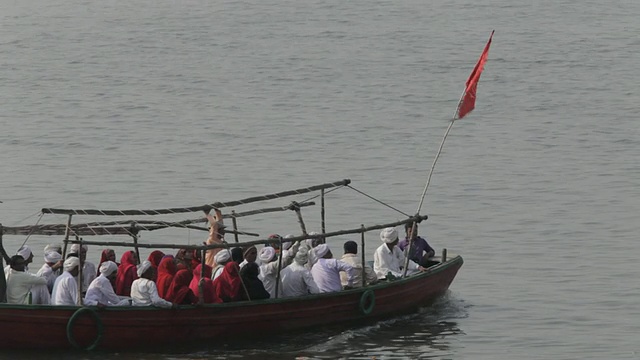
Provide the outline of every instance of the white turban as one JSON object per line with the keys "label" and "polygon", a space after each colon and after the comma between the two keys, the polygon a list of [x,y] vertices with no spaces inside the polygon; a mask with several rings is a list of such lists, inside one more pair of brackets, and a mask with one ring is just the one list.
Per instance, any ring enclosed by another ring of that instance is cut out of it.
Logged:
{"label": "white turban", "polygon": [[101,264],[99,268],[99,272],[106,277],[112,274],[116,271],[118,267],[117,266],[114,262],[110,261],[106,261]]}
{"label": "white turban", "polygon": [[262,263],[267,263],[271,262],[274,258],[276,254],[275,249],[271,247],[265,247],[260,250],[259,257]]}
{"label": "white turban", "polygon": [[79,266],[80,262],[79,258],[75,257],[68,257],[64,262],[63,266],[64,270],[69,272],[73,270],[75,268]]}
{"label": "white turban", "polygon": [[[70,253],[75,253],[79,254],[80,252],[80,244],[73,244],[70,249]],[[86,252],[88,249],[87,245],[82,245],[82,250],[84,250]]]}
{"label": "white turban", "polygon": [[315,248],[316,258],[319,259],[321,258],[328,253],[329,249],[328,245],[326,244],[320,244]]}
{"label": "white turban", "polygon": [[54,251],[58,253],[62,253],[62,247],[58,244],[47,244],[49,245],[45,246],[44,251],[46,253],[49,251]]}
{"label": "white turban", "polygon": [[20,247],[17,252],[16,254],[22,256],[26,261],[32,254],[32,253],[29,247],[25,245],[21,247]]}
{"label": "white turban", "polygon": [[380,234],[380,237],[383,242],[388,244],[392,243],[398,239],[398,237],[396,229],[392,227],[390,227],[382,230]]}
{"label": "white turban", "polygon": [[231,259],[231,253],[230,251],[226,249],[221,249],[214,257],[214,259],[215,263],[220,264],[224,264],[230,261]]}
{"label": "white turban", "polygon": [[[292,243],[291,241],[286,241],[288,242],[283,242],[282,247],[283,250],[287,250],[291,247]],[[287,235],[283,238],[285,239],[289,239],[294,237],[294,235],[290,234]]]}
{"label": "white turban", "polygon": [[63,258],[62,257],[58,252],[54,251],[46,251],[44,257],[44,261],[47,263],[55,263],[61,260]]}
{"label": "white turban", "polygon": [[295,256],[294,260],[297,264],[301,265],[305,265],[308,261],[308,253],[309,249],[306,245],[302,245],[299,249]]}
{"label": "white turban", "polygon": [[140,264],[137,270],[138,277],[142,277],[142,276],[148,269],[152,267],[152,265],[150,261],[146,260],[141,264]]}

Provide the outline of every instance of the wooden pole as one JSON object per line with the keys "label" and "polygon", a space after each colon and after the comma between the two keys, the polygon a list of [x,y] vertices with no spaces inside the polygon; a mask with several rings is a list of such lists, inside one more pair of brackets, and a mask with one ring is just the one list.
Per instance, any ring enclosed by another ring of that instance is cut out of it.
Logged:
{"label": "wooden pole", "polygon": [[295,211],[303,234],[307,234],[307,233],[304,221],[302,217],[300,208],[297,206],[294,207],[294,211]]}
{"label": "wooden pole", "polygon": [[140,251],[139,252],[138,239],[138,230],[134,223],[132,224],[130,232],[131,236],[133,240],[135,251],[138,265],[139,264],[141,264]]}
{"label": "wooden pole", "polygon": [[201,253],[201,271],[200,276],[201,274],[200,280],[198,284],[199,294],[199,304],[202,305],[204,304],[204,275],[206,263],[206,250],[202,250]]}
{"label": "wooden pole", "polygon": [[402,278],[406,277],[407,269],[412,249],[412,247],[415,237],[417,224],[413,221],[411,229],[408,235],[408,241],[406,246],[405,249],[406,250],[404,262],[403,273]]}
{"label": "wooden pole", "polygon": [[78,296],[77,300],[78,306],[82,306],[83,280],[83,270],[84,262],[82,254],[82,245],[83,247],[82,240],[77,235],[75,240],[80,241],[79,246],[79,252],[78,256],[79,260],[78,277]]}
{"label": "wooden pole", "polygon": [[235,209],[231,211],[232,218],[232,222],[234,233],[234,238],[236,243],[238,243],[239,242],[237,222]]}
{"label": "wooden pole", "polygon": [[71,227],[72,214],[69,214],[65,230],[65,233],[63,243],[63,248],[62,259],[64,260],[66,257],[67,250]]}
{"label": "wooden pole", "polygon": [[362,229],[361,236],[361,250],[362,270],[362,287],[366,286],[366,282],[365,261],[365,229],[364,224],[361,224],[361,231]]}
{"label": "wooden pole", "polygon": [[442,257],[441,262],[443,263],[447,261],[447,249],[445,248],[443,248],[442,253]]}
{"label": "wooden pole", "polygon": [[283,250],[282,237],[279,237],[279,244],[280,252],[278,262],[278,271],[276,276],[275,293],[275,298],[278,298],[278,294],[280,281],[280,273],[282,269],[282,264]]}
{"label": "wooden pole", "polygon": [[[323,234],[326,232],[325,221],[325,190],[321,188],[321,230]],[[322,243],[326,243],[326,239],[322,238]]]}
{"label": "wooden pole", "polygon": [[[4,265],[0,258],[0,303],[6,303],[6,280],[4,270]],[[10,265],[10,259],[4,248],[2,241],[3,229],[2,225],[0,223],[0,251],[2,254],[2,258],[6,260],[7,264]]]}

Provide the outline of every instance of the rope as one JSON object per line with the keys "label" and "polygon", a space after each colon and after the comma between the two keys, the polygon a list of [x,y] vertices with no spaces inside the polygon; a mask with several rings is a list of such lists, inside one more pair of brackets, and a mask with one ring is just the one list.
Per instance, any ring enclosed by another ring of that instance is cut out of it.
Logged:
{"label": "rope", "polygon": [[408,217],[412,216],[396,208],[377,199],[361,191],[356,189],[349,185],[345,186],[363,195],[364,196],[369,198],[403,215]]}
{"label": "rope", "polygon": [[35,230],[35,226],[37,226],[39,222],[40,222],[44,215],[44,213],[41,213],[35,225],[34,224],[34,229],[29,233],[24,241],[21,246],[21,247],[25,245],[28,240]]}

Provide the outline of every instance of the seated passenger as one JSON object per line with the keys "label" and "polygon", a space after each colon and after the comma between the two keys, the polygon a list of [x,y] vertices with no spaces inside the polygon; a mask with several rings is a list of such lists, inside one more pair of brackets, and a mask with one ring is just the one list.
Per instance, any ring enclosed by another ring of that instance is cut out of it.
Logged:
{"label": "seated passenger", "polygon": [[[344,254],[341,260],[346,263],[352,266],[355,270],[352,285],[355,288],[363,286],[363,267],[361,257],[357,255],[358,249],[357,243],[353,241],[347,241],[344,245]],[[365,264],[364,268],[366,283],[368,285],[377,282],[377,276],[371,267]],[[348,286],[348,275],[344,272],[340,272],[341,282],[344,287]]]}
{"label": "seated passenger", "polygon": [[220,276],[213,281],[213,287],[215,292],[216,298],[224,302],[228,302],[237,301],[241,299],[242,282],[240,278],[238,265],[234,262],[230,261],[224,266],[224,270]]}
{"label": "seated passenger", "polygon": [[15,255],[11,257],[10,268],[6,276],[6,287],[7,303],[12,304],[31,304],[29,295],[34,287],[38,287],[43,288],[48,296],[48,292],[46,289],[47,280],[45,278],[34,275],[25,271],[25,259],[20,255]]}
{"label": "seated passenger", "polygon": [[183,269],[177,271],[167,292],[165,299],[178,305],[190,305],[198,303],[198,298],[189,287],[191,281],[193,276],[190,271]]}
{"label": "seated passenger", "polygon": [[211,279],[212,273],[212,269],[207,265],[204,266],[204,273],[202,273],[202,264],[199,264],[193,271],[193,276],[190,283],[189,287],[196,297],[200,300],[200,285],[202,283],[203,293],[204,304],[220,302],[222,301],[216,298],[215,293],[213,286],[213,282]]}
{"label": "seated passenger", "polygon": [[[277,260],[277,256],[274,248],[270,247],[265,247],[261,249],[259,257],[261,263],[259,279],[262,281],[265,288],[269,293],[271,298],[276,298],[275,287],[278,271],[280,266]],[[292,251],[287,253],[287,257],[282,259],[281,268],[283,269],[289,265],[293,261],[293,256],[297,251],[299,246],[299,242],[296,242],[292,247]]]}
{"label": "seated passenger", "polygon": [[[259,271],[260,273],[259,266],[254,262],[248,264],[240,270],[240,275],[244,284],[246,288],[246,292],[241,288],[240,295],[241,300],[253,300],[266,299],[270,298],[270,294],[266,290],[262,282],[258,279]],[[247,292],[249,297],[247,299]]]}
{"label": "seated passenger", "polygon": [[255,263],[257,260],[257,254],[258,256],[257,248],[252,245],[244,249],[243,255],[244,259],[240,264],[240,269],[241,269],[246,265],[249,263]]}
{"label": "seated passenger", "polygon": [[[436,254],[434,250],[427,242],[424,238],[418,236],[418,226],[416,223],[414,238],[411,244],[410,259],[421,266],[426,267],[437,264],[437,262],[429,260]],[[405,226],[406,237],[397,244],[401,251],[407,251],[406,248],[409,243],[409,238],[412,227],[412,223],[407,223]]]}
{"label": "seated passenger", "polygon": [[220,276],[224,271],[225,265],[231,261],[231,252],[227,249],[221,249],[214,257],[216,265],[212,272],[212,280],[214,280]]}
{"label": "seated passenger", "polygon": [[54,251],[45,252],[44,259],[45,262],[36,275],[37,276],[45,278],[47,280],[47,284],[48,292],[51,293],[54,283],[58,276],[58,270],[62,268],[63,265],[62,256],[58,253]]}
{"label": "seated passenger", "polygon": [[164,257],[160,262],[157,271],[157,279],[156,283],[159,296],[166,300],[167,293],[171,284],[176,273],[176,267],[175,262],[173,256],[168,255]]}
{"label": "seated passenger", "polygon": [[239,247],[235,247],[231,249],[231,253],[232,261],[236,262],[237,264],[241,264],[243,261],[244,260],[243,255],[243,250]]}
{"label": "seated passenger", "polygon": [[69,305],[73,306],[78,304],[78,285],[76,277],[78,276],[80,260],[76,257],[68,257],[63,264],[64,273],[56,279],[51,296],[51,305]]}
{"label": "seated passenger", "polygon": [[158,294],[156,285],[152,279],[154,279],[156,270],[148,260],[145,260],[140,266],[137,271],[138,279],[134,280],[131,287],[131,293],[132,305],[137,306],[154,306],[164,308],[171,308],[175,306],[171,303],[161,298]]}
{"label": "seated passenger", "polygon": [[107,260],[99,266],[100,275],[93,280],[88,289],[84,301],[84,305],[91,306],[118,306],[129,305],[130,301],[127,299],[120,299],[115,293],[111,281],[116,278],[118,266],[114,262]]}
{"label": "seated passenger", "polygon": [[299,249],[295,256],[292,264],[281,270],[281,291],[282,297],[294,297],[321,293],[309,270],[305,266],[308,260],[308,253],[309,249],[304,243]]}
{"label": "seated passenger", "polygon": [[158,266],[159,266],[160,262],[165,255],[162,251],[158,250],[153,250],[149,255],[147,260],[150,262],[153,267],[157,270]]}
{"label": "seated passenger", "polygon": [[[374,254],[374,270],[379,280],[389,277],[391,279],[398,277],[402,277],[405,257],[403,252],[396,246],[399,241],[397,231],[393,227],[382,229],[380,236],[384,244],[377,248]],[[420,271],[424,271],[427,270],[409,259],[407,269],[407,275]]]}
{"label": "seated passenger", "polygon": [[88,247],[87,245],[73,244],[70,250],[71,253],[78,253],[82,264],[83,264],[82,271],[82,293],[86,292],[88,288],[92,281],[96,278],[97,274],[97,270],[95,265],[91,262],[86,260],[87,255]]}
{"label": "seated passenger", "polygon": [[332,254],[327,244],[320,244],[315,248],[316,255],[318,259],[311,269],[311,273],[315,282],[318,286],[320,292],[335,292],[343,289],[340,277],[340,271],[345,271],[347,274],[347,287],[352,287],[355,274],[355,271],[352,266],[342,261],[338,260],[332,258]]}
{"label": "seated passenger", "polygon": [[118,269],[115,283],[116,285],[115,291],[117,295],[122,296],[130,296],[131,288],[133,281],[138,278],[136,267],[137,262],[136,257],[133,251],[126,251],[121,258],[121,262]]}

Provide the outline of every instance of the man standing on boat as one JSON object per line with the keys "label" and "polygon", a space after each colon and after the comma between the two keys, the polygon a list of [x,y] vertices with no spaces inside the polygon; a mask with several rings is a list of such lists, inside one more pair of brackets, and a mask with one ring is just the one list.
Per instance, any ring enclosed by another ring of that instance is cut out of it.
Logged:
{"label": "man standing on boat", "polygon": [[58,270],[62,268],[63,265],[62,256],[58,253],[54,251],[46,251],[44,257],[45,262],[36,275],[45,278],[47,281],[47,286],[50,294],[52,290],[54,283],[58,276]]}
{"label": "man standing on boat", "polygon": [[[384,244],[377,248],[374,254],[374,270],[379,279],[385,279],[392,280],[393,278],[402,277],[404,264],[404,254],[396,245],[398,244],[399,240],[396,229],[392,227],[382,229],[380,236]],[[407,267],[407,275],[420,271],[424,271],[427,270],[409,259]]]}
{"label": "man standing on boat", "polygon": [[88,247],[87,245],[73,244],[70,249],[70,253],[75,253],[79,256],[82,266],[82,285],[81,289],[82,293],[85,293],[93,280],[96,278],[97,274],[96,266],[92,262],[86,261]]}
{"label": "man standing on boat", "polygon": [[[224,240],[224,232],[223,215],[219,209],[214,209],[215,215],[216,216],[212,216],[209,211],[205,211],[206,218],[209,220],[210,224],[209,236],[205,245],[222,244]],[[212,268],[216,268],[215,256],[222,248],[217,248],[215,249],[210,249],[206,251],[205,263]]]}
{"label": "man standing on boat", "polygon": [[46,293],[46,279],[32,274],[25,271],[25,259],[20,255],[15,255],[11,257],[10,269],[7,274],[6,285],[7,299],[7,303],[14,304],[30,304],[29,294],[33,288],[38,287],[44,288]]}
{"label": "man standing on boat", "polygon": [[80,259],[76,257],[69,257],[64,262],[63,267],[64,271],[62,275],[57,278],[52,291],[51,300],[51,305],[76,305],[78,300],[78,286],[76,278],[78,276],[79,272]]}
{"label": "man standing on boat", "polygon": [[[424,238],[418,236],[418,225],[415,223],[415,234],[411,234],[413,223],[406,223],[405,226],[406,237],[397,244],[401,251],[409,251],[409,259],[418,264],[424,267],[427,267],[435,263],[438,263],[430,260],[435,254],[435,250],[430,246]],[[411,244],[411,250],[406,249],[409,243]],[[410,242],[410,237],[414,239]]]}

